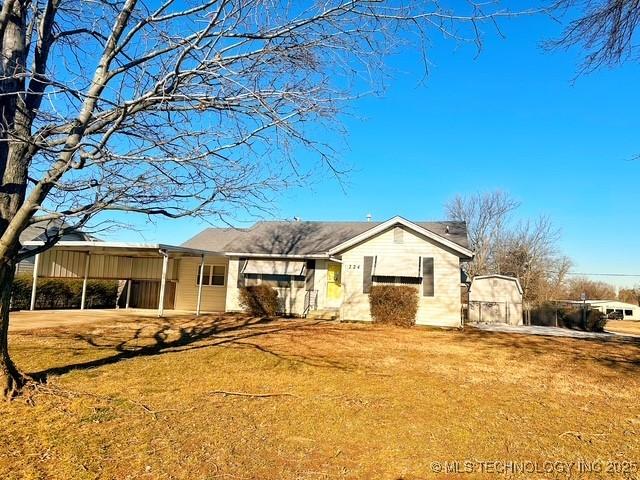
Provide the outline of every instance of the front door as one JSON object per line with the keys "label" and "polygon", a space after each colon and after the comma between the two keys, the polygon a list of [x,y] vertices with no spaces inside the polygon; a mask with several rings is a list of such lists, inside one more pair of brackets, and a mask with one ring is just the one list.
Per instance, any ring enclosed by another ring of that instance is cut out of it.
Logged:
{"label": "front door", "polygon": [[342,297],[341,269],[341,264],[337,263],[329,262],[327,269],[327,300],[332,303],[336,301],[340,301]]}

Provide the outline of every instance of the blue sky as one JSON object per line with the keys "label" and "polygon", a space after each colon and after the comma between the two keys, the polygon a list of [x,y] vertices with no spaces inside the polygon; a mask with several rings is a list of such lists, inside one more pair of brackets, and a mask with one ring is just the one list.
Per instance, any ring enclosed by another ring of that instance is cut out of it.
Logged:
{"label": "blue sky", "polygon": [[[289,190],[277,197],[275,218],[300,217],[307,220],[363,220],[369,211],[377,221],[398,214],[414,220],[443,219],[443,204],[454,195],[499,189],[507,191],[523,203],[516,216],[524,218],[548,215],[562,231],[561,249],[575,261],[575,271],[590,272],[640,274],[640,262],[635,252],[640,234],[640,161],[629,160],[640,151],[640,135],[638,127],[640,65],[628,64],[615,69],[602,70],[573,81],[579,64],[578,51],[544,52],[539,43],[558,32],[558,26],[546,18],[538,17],[502,22],[503,39],[491,33],[489,27],[482,52],[477,56],[474,48],[436,40],[429,54],[433,64],[428,78],[420,84],[423,69],[417,52],[406,52],[389,60],[394,74],[383,97],[368,97],[351,104],[352,116],[345,118],[347,147],[337,140],[343,162],[352,169],[341,185],[330,173],[320,174],[311,188]],[[141,218],[134,221],[141,232],[115,233],[118,240],[182,243],[207,225],[194,220],[157,220],[152,224]],[[640,283],[640,278],[601,278],[621,285]]]}

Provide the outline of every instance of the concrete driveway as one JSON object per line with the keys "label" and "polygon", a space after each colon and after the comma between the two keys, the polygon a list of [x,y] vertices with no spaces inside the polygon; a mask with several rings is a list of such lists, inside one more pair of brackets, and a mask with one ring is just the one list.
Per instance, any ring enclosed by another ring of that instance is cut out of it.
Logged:
{"label": "concrete driveway", "polygon": [[[124,319],[133,317],[142,318],[157,318],[157,310],[141,309],[89,309],[87,310],[49,310],[21,311],[11,312],[10,317],[10,324],[9,331],[31,330],[45,328],[53,328],[86,324],[108,323],[114,324]],[[193,312],[175,311],[173,310],[169,312],[165,311],[164,317],[189,315],[193,315]]]}
{"label": "concrete driveway", "polygon": [[626,341],[640,343],[640,336],[607,332],[600,333],[596,332],[588,332],[555,327],[533,326],[517,326],[502,324],[468,324],[465,326],[485,331],[547,336],[603,340]]}

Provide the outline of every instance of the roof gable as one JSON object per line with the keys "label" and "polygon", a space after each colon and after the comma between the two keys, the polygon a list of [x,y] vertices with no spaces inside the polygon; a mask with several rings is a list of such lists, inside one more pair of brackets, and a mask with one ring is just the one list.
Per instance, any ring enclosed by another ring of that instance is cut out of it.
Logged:
{"label": "roof gable", "polygon": [[471,282],[478,280],[493,279],[495,278],[508,281],[514,281],[520,294],[523,294],[523,290],[520,283],[518,278],[510,276],[499,274],[489,274],[485,275],[475,276]]}
{"label": "roof gable", "polygon": [[329,254],[335,254],[348,249],[373,237],[397,225],[401,225],[406,228],[418,234],[428,238],[466,257],[473,257],[473,252],[467,248],[451,240],[444,235],[438,234],[416,223],[407,220],[400,216],[396,216],[387,221],[380,224],[335,246],[329,250]]}

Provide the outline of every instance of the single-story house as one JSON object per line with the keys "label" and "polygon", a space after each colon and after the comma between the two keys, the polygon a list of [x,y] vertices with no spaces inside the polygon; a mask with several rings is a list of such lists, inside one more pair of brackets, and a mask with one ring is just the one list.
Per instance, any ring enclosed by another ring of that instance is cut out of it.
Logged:
{"label": "single-story house", "polygon": [[469,292],[468,322],[495,323],[503,323],[513,325],[523,325],[523,290],[518,279],[514,277],[496,274],[476,276],[472,280]]}
{"label": "single-story house", "polygon": [[412,222],[398,216],[384,222],[259,222],[247,229],[208,228],[180,246],[121,244],[102,242],[60,242],[52,249],[42,254],[34,276],[89,278],[113,278],[159,282],[159,310],[165,308],[167,295],[172,296],[170,304],[175,310],[230,312],[241,310],[238,293],[243,286],[266,284],[278,289],[282,312],[296,315],[327,314],[339,319],[371,321],[368,292],[373,284],[414,284],[420,295],[417,324],[458,327],[461,323],[460,264],[471,259],[474,253],[469,249],[466,226],[463,222]]}

